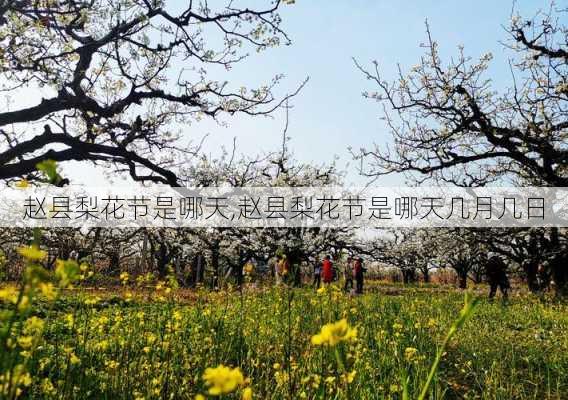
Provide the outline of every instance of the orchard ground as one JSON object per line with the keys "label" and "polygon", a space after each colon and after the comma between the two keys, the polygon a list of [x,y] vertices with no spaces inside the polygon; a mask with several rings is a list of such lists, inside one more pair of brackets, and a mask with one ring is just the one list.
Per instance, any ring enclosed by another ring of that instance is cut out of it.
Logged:
{"label": "orchard ground", "polygon": [[[30,398],[183,398],[187,399],[216,397],[213,390],[224,372],[228,383],[224,398],[293,399],[349,398],[356,399],[417,398],[426,381],[438,348],[464,304],[464,293],[448,286],[406,286],[371,282],[364,295],[351,296],[332,286],[318,292],[308,288],[260,287],[231,288],[219,291],[176,289],[163,282],[130,283],[123,275],[123,285],[115,288],[79,288],[62,291],[54,301],[44,301],[41,294],[13,326],[22,323],[22,329],[12,329],[8,352],[2,355],[3,368],[9,363],[13,370],[9,387],[5,376],[2,385],[4,396]],[[568,392],[568,305],[516,290],[507,302],[481,300],[470,317],[448,343],[426,398],[537,399],[563,399]],[[486,286],[474,288],[474,294],[486,297]],[[345,326],[324,325],[344,320]],[[208,370],[221,365],[231,368]]]}

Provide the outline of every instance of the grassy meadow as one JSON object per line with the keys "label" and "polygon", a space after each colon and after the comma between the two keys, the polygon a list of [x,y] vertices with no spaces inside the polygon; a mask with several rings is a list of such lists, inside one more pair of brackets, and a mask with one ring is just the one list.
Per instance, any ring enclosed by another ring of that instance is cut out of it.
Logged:
{"label": "grassy meadow", "polygon": [[[164,282],[129,283],[129,276],[122,275],[123,285],[114,289],[66,289],[53,296],[51,284],[40,283],[34,294],[9,286],[0,288],[2,302],[2,345],[0,386],[3,398],[201,399],[205,398],[310,399],[415,399],[420,397],[438,350],[464,305],[464,293],[449,288],[389,286],[375,283],[361,296],[348,295],[333,286],[319,291],[286,287],[231,289],[213,292],[203,289],[189,291]],[[517,293],[505,304],[482,299],[440,353],[440,363],[423,398],[512,399],[562,399],[568,395],[568,305]]]}

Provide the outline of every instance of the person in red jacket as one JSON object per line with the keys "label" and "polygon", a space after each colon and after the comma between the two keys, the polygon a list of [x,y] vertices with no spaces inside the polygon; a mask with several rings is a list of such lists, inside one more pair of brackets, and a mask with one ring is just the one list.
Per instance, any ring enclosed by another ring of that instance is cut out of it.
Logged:
{"label": "person in red jacket", "polygon": [[332,282],[333,276],[333,265],[330,259],[330,255],[326,255],[322,263],[322,279],[324,283],[328,284]]}
{"label": "person in red jacket", "polygon": [[363,292],[363,283],[364,277],[363,275],[364,271],[363,264],[362,266],[363,261],[361,257],[357,257],[353,265],[353,277],[355,278],[356,284],[356,293],[358,294],[362,294]]}

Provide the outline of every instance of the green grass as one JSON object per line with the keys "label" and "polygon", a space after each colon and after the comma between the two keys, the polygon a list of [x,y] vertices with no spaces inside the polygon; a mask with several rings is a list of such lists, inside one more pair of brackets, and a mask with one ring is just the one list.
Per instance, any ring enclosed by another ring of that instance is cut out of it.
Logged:
{"label": "green grass", "polygon": [[[84,300],[93,296],[81,292],[65,295],[52,304],[40,304],[29,311],[45,320],[44,332],[30,351],[17,344],[2,355],[3,372],[9,366],[24,365],[31,381],[19,386],[20,397],[47,398],[192,398],[199,393],[207,394],[202,378],[205,368],[222,364],[240,368],[249,380],[256,399],[303,398],[342,398],[365,399],[402,398],[405,390],[410,398],[418,398],[441,344],[463,305],[463,293],[453,290],[441,292],[433,288],[395,288],[373,287],[373,293],[352,297],[330,291],[320,296],[311,290],[279,288],[239,292],[198,293],[177,301],[175,291],[163,301],[151,300],[152,294],[136,293],[131,301],[105,297],[94,304]],[[562,399],[568,392],[568,305],[544,303],[533,297],[523,295],[511,299],[508,303],[481,301],[472,316],[448,343],[426,398],[535,399]],[[358,331],[358,341],[340,343],[336,349],[312,345],[309,340],[324,324],[346,318]],[[16,323],[11,333],[13,344],[23,335]],[[407,348],[417,349],[414,355],[404,353]],[[350,383],[346,374],[355,371]],[[239,398],[237,392],[227,398]],[[338,351],[343,362],[338,364]]]}

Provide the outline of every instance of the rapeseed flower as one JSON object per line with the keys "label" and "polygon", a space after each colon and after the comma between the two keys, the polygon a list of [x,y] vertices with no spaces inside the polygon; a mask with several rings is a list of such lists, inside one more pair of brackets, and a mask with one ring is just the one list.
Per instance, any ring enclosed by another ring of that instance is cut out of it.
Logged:
{"label": "rapeseed flower", "polygon": [[40,335],[42,332],[44,328],[44,321],[36,316],[32,316],[25,321],[23,328],[23,332],[27,334],[34,335]]}
{"label": "rapeseed flower", "polygon": [[47,256],[47,252],[42,250],[36,245],[33,245],[29,246],[25,246],[18,248],[17,252],[29,261],[40,261],[44,260]]}
{"label": "rapeseed flower", "polygon": [[227,367],[222,364],[214,368],[207,368],[203,374],[203,378],[207,386],[209,387],[208,392],[210,395],[217,396],[230,393],[234,391],[244,383],[244,377],[239,368],[233,368]]}
{"label": "rapeseed flower", "polygon": [[57,292],[55,286],[50,282],[42,282],[38,284],[40,291],[46,298],[46,299],[50,301],[55,299],[57,296]]}
{"label": "rapeseed flower", "polygon": [[52,396],[56,394],[56,390],[53,384],[49,379],[50,378],[44,378],[41,383],[40,389],[42,394],[49,395],[47,396]]}
{"label": "rapeseed flower", "polygon": [[356,375],[356,371],[354,369],[354,371],[342,373],[342,381],[349,384],[350,383],[352,383]]}
{"label": "rapeseed flower", "polygon": [[32,347],[33,341],[33,337],[31,336],[21,336],[17,338],[17,341],[20,347],[24,349],[28,349]]}
{"label": "rapeseed flower", "polygon": [[8,287],[0,288],[0,301],[8,302],[13,304],[17,303],[18,299],[18,291],[15,287],[11,286],[6,286]]}
{"label": "rapeseed flower", "polygon": [[350,341],[356,339],[357,335],[357,328],[351,328],[345,318],[334,323],[330,323],[323,326],[319,334],[313,335],[310,342],[314,345],[325,345],[334,346],[343,341]]}
{"label": "rapeseed flower", "polygon": [[415,357],[418,351],[416,348],[411,347],[407,347],[404,352],[404,356],[407,361],[412,361]]}
{"label": "rapeseed flower", "polygon": [[69,360],[72,365],[75,365],[80,364],[81,361],[79,357],[73,352],[71,352],[70,355]]}
{"label": "rapeseed flower", "polygon": [[125,285],[127,284],[129,280],[129,276],[128,272],[122,272],[119,278],[122,284]]}
{"label": "rapeseed flower", "polygon": [[252,388],[248,387],[244,389],[242,393],[242,400],[252,400],[253,396]]}

